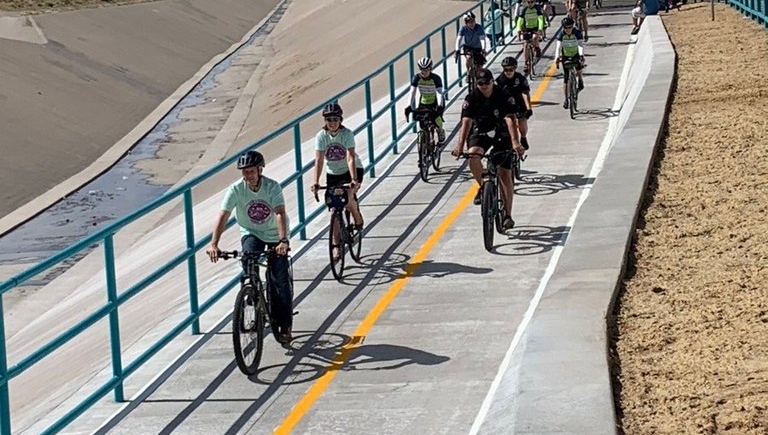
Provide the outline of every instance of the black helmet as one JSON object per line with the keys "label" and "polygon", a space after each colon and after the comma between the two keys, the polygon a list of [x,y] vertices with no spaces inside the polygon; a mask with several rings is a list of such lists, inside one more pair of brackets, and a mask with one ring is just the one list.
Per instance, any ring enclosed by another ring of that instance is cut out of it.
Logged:
{"label": "black helmet", "polygon": [[569,27],[574,26],[575,22],[571,17],[566,17],[562,19],[561,23],[563,27]]}
{"label": "black helmet", "polygon": [[340,105],[336,103],[330,103],[325,106],[322,113],[323,117],[343,117],[343,111]]}
{"label": "black helmet", "polygon": [[253,167],[265,167],[265,160],[263,156],[260,152],[256,151],[249,151],[244,154],[240,156],[239,161],[238,159],[237,169],[243,169]]}
{"label": "black helmet", "polygon": [[514,67],[516,68],[518,64],[517,58],[510,56],[506,57],[502,60],[502,67]]}

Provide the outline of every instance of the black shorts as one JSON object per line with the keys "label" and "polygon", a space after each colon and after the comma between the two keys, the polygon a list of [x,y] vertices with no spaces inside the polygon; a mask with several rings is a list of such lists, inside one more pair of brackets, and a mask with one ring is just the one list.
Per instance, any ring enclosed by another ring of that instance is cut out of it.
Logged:
{"label": "black shorts", "polygon": [[482,53],[482,48],[477,48],[471,47],[464,45],[466,46],[462,46],[461,52],[464,53],[468,52],[471,53],[475,64],[479,66],[483,66],[487,61],[485,57]]}
{"label": "black shorts", "polygon": [[522,34],[523,40],[528,41],[532,39],[533,35],[538,33],[538,29],[530,30],[526,29],[522,29]]}
{"label": "black shorts", "polygon": [[570,74],[569,65],[574,63],[576,71],[580,71],[583,69],[583,65],[580,61],[578,57],[564,57],[562,62],[564,74],[563,73],[564,83],[568,83],[569,78]]}
{"label": "black shorts", "polygon": [[[492,138],[483,134],[473,134],[468,140],[468,147],[480,147],[487,153],[490,149],[494,152],[498,151],[511,150],[512,148],[511,137],[504,135],[497,135]],[[510,153],[498,159],[494,159],[494,163],[498,166],[505,169],[512,169],[513,163],[513,153]]]}
{"label": "black shorts", "polygon": [[[348,171],[343,174],[335,175],[334,174],[326,173],[326,186],[337,186],[343,184],[347,184],[352,182],[349,171]],[[363,180],[364,172],[364,168],[356,168],[356,177],[360,184]]]}

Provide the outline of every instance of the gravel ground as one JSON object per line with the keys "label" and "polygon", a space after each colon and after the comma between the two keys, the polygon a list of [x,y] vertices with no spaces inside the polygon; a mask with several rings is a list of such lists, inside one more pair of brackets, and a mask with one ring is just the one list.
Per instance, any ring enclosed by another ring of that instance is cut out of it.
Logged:
{"label": "gravel ground", "polygon": [[616,372],[617,406],[625,434],[768,434],[768,222],[765,217],[768,204],[768,31],[727,6],[716,4],[716,22],[711,21],[709,3],[688,5],[662,16],[678,57],[677,80],[665,139],[658,150],[656,163],[636,233],[630,263],[616,315],[614,350],[618,365]]}

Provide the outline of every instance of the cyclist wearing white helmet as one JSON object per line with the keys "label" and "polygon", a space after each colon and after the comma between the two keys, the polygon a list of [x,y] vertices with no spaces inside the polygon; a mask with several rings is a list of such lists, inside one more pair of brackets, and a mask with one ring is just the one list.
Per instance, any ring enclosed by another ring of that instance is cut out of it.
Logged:
{"label": "cyclist wearing white helmet", "polygon": [[455,55],[457,59],[460,54],[464,54],[467,71],[471,68],[472,59],[479,68],[486,63],[487,41],[485,30],[477,24],[475,14],[470,11],[464,14],[463,18],[465,25],[461,27],[457,35],[455,46]]}
{"label": "cyclist wearing white helmet", "polygon": [[352,215],[358,231],[362,230],[363,224],[363,219],[359,209],[356,194],[363,180],[364,168],[361,160],[355,151],[355,140],[353,131],[342,124],[343,118],[343,111],[338,103],[330,103],[325,106],[322,113],[325,124],[321,130],[317,133],[315,143],[315,155],[314,182],[310,189],[313,194],[317,192],[323,167],[326,162],[326,186],[337,186],[346,183],[350,184],[350,195],[346,208]]}
{"label": "cyclist wearing white helmet", "polygon": [[[584,59],[584,50],[583,43],[585,39],[580,30],[574,27],[575,21],[571,18],[567,16],[561,21],[562,29],[556,34],[555,39],[557,40],[556,51],[556,61],[558,64],[575,63],[575,67],[578,81],[577,86],[578,92],[584,89],[583,77]],[[568,110],[569,106],[568,82],[571,77],[568,69],[564,67],[564,92],[565,100],[562,107]]]}
{"label": "cyclist wearing white helmet", "polygon": [[[411,81],[411,92],[410,105],[411,109],[430,109],[433,121],[437,127],[438,139],[442,144],[445,140],[445,131],[443,127],[444,122],[442,115],[444,110],[443,83],[442,78],[438,75],[432,72],[433,66],[433,62],[431,58],[427,57],[423,57],[416,62],[420,72],[414,75]],[[417,91],[420,95],[418,105],[416,103],[416,97]]]}
{"label": "cyclist wearing white helmet", "polygon": [[211,243],[206,252],[212,262],[216,262],[220,254],[218,243],[233,210],[240,229],[242,252],[257,252],[264,251],[266,247],[276,250],[268,260],[269,270],[267,274],[273,294],[271,299],[274,318],[279,331],[278,338],[281,343],[289,343],[292,339],[291,331],[293,322],[292,317],[293,310],[288,258],[286,254],[289,249],[289,221],[286,212],[282,187],[277,181],[262,175],[265,164],[263,154],[252,150],[242,155],[238,161],[237,168],[241,170],[242,178],[228,187],[212,232]]}

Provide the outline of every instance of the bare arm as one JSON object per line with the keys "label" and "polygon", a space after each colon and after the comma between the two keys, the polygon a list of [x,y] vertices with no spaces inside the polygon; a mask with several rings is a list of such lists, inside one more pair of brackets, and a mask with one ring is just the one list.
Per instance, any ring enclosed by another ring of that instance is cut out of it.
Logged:
{"label": "bare arm", "polygon": [[[285,205],[282,205],[274,208],[279,238],[281,240],[289,240],[289,234],[287,224]],[[286,243],[280,242],[276,248],[277,255],[286,255],[288,251],[289,245],[286,241]]]}
{"label": "bare arm", "polygon": [[311,187],[312,192],[315,193],[317,184],[319,186],[320,175],[322,174],[324,165],[324,153],[319,150],[315,150],[315,163],[313,177],[313,184]]}
{"label": "bare arm", "polygon": [[222,233],[224,232],[225,226],[231,214],[230,212],[225,210],[221,210],[218,215],[215,222],[210,245],[206,252],[212,262],[216,262],[218,259],[219,249],[218,244],[220,240]]}

